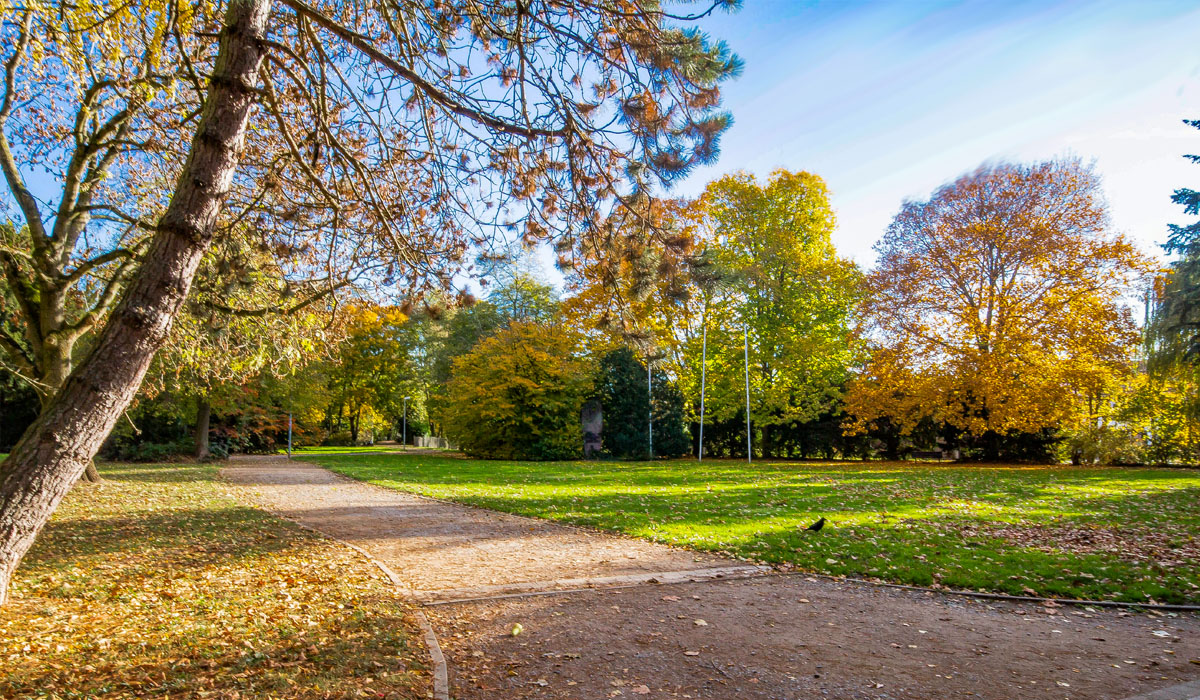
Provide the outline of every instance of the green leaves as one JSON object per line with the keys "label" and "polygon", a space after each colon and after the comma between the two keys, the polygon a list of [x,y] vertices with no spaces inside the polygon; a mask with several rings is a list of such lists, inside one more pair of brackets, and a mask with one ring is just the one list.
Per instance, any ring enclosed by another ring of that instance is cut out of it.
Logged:
{"label": "green leaves", "polygon": [[[748,329],[752,422],[758,426],[810,421],[835,404],[859,349],[853,329],[856,305],[861,296],[860,274],[854,264],[837,256],[830,238],[836,224],[823,179],[810,173],[776,170],[764,185],[746,173],[731,175],[710,183],[701,201],[709,237],[705,254],[718,279],[702,292],[706,308],[703,322],[708,328],[709,415],[717,421],[735,418],[744,407],[743,329]],[[688,395],[699,396],[701,338],[693,337],[684,349]]]}

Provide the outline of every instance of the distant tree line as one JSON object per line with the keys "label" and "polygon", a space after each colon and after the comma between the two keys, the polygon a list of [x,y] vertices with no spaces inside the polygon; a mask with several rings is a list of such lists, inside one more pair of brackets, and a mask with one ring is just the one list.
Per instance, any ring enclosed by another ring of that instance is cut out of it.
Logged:
{"label": "distant tree line", "polygon": [[[752,448],[757,458],[858,459],[940,455],[987,461],[1190,464],[1200,456],[1200,392],[1196,376],[1195,226],[1175,228],[1169,246],[1178,258],[1165,272],[1110,227],[1097,175],[1075,159],[1029,164],[995,164],[964,175],[921,201],[906,202],[877,247],[880,260],[869,273],[837,255],[831,239],[836,225],[823,180],[811,174],[777,171],[764,183],[742,173],[717,180],[698,199],[657,202],[649,212],[655,230],[671,232],[664,242],[647,243],[637,220],[611,223],[622,235],[570,262],[565,299],[542,281],[520,248],[488,261],[481,300],[384,306],[361,300],[316,304],[308,316],[257,333],[267,339],[286,331],[291,342],[233,348],[216,332],[193,332],[163,357],[163,369],[109,441],[105,454],[126,459],[192,450],[206,404],[217,457],[231,450],[273,450],[284,440],[290,412],[297,444],[359,444],[428,434],[442,436],[476,457],[567,459],[582,456],[582,404],[598,401],[603,413],[602,455],[637,460],[655,458],[699,453],[702,383],[705,457],[746,457],[748,381]],[[1131,300],[1144,296],[1151,322],[1143,328]],[[1195,192],[1181,189],[1175,198],[1196,214]],[[187,359],[214,351],[224,360],[210,366]],[[0,392],[10,406],[15,384]],[[214,367],[243,367],[241,375]]]}

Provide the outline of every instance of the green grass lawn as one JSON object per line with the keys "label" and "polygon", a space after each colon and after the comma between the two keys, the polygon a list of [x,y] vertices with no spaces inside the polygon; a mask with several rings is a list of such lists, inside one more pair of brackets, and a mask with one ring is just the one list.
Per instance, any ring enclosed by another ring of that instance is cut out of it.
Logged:
{"label": "green grass lawn", "polygon": [[[346,475],[380,485],[495,509],[617,531],[663,542],[822,573],[873,578],[902,583],[1058,597],[1180,603],[1200,603],[1200,471],[1046,466],[978,466],[878,463],[763,463],[674,461],[657,463],[589,462],[544,463],[476,460],[427,455],[361,454],[304,457]],[[823,532],[809,534],[802,529],[822,515],[831,521]]]}
{"label": "green grass lawn", "polygon": [[103,482],[79,485],[69,493],[17,571],[10,602],[0,609],[0,697],[90,698],[175,697],[250,698],[424,698],[428,677],[421,664],[426,654],[406,606],[396,600],[380,572],[352,551],[317,537],[295,525],[239,503],[217,479],[217,467],[205,464],[99,465]]}
{"label": "green grass lawn", "polygon": [[[404,447],[400,445],[389,444],[387,445],[361,446],[309,446],[293,448],[293,455],[317,455],[340,454],[354,454],[404,452]],[[286,448],[278,450],[278,454],[286,454]]]}

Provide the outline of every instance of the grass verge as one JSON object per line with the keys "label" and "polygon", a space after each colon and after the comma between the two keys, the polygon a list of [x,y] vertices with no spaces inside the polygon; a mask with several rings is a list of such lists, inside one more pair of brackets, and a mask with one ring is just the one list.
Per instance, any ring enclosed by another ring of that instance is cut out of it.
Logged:
{"label": "grass verge", "polygon": [[405,607],[389,594],[384,576],[352,552],[262,511],[240,505],[216,479],[215,466],[173,463],[169,465],[100,465],[104,482],[80,485],[68,495],[17,572],[10,604],[0,610],[0,697],[103,698],[148,697],[423,698],[428,682],[420,636]]}
{"label": "grass verge", "polygon": [[[919,585],[1082,599],[1107,599],[1135,602],[1200,603],[1200,472],[1192,470],[859,463],[742,463],[729,461],[613,462],[546,463],[474,460],[436,456],[361,454],[305,457],[346,475],[383,486],[510,512],[600,528],[696,549],[719,551],[788,568]],[[823,515],[830,523],[821,533],[804,532],[805,527]]]}
{"label": "grass verge", "polygon": [[[293,448],[293,456],[339,454],[361,454],[398,452],[402,450],[402,446],[394,445],[381,445],[377,446],[309,446]],[[277,454],[286,454],[286,448],[278,450]]]}

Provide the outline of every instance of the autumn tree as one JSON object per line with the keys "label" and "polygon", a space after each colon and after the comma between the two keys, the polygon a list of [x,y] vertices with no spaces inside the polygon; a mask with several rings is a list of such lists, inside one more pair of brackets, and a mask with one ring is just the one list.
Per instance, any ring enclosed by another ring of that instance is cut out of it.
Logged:
{"label": "autumn tree", "polygon": [[1065,159],[1025,165],[1006,163],[985,166],[940,188],[926,201],[906,201],[878,245],[879,261],[868,281],[870,296],[864,310],[871,327],[873,355],[847,399],[855,430],[877,421],[892,421],[906,433],[930,419],[970,437],[998,439],[1013,433],[1033,434],[1089,419],[1087,405],[1099,407],[1116,379],[1129,374],[1139,335],[1123,298],[1150,265],[1124,236],[1111,231],[1097,173],[1077,160]]}
{"label": "autumn tree", "polygon": [[350,318],[345,339],[340,343],[324,369],[332,402],[327,411],[330,428],[345,425],[349,430],[351,442],[358,442],[364,417],[374,415],[382,418],[389,429],[401,421],[405,410],[424,410],[423,384],[415,355],[418,350],[416,328],[401,308],[362,303],[348,311]]}
{"label": "autumn tree", "polygon": [[578,357],[575,336],[560,325],[528,322],[517,322],[480,343],[471,351],[455,361],[452,377],[447,387],[447,403],[444,417],[447,436],[469,455],[490,458],[547,460],[577,458],[582,452],[582,427],[580,413],[584,399],[591,390],[591,372],[586,362]]}
{"label": "autumn tree", "polygon": [[480,282],[490,282],[486,297],[468,306],[446,309],[432,307],[425,312],[422,324],[426,330],[424,336],[428,342],[421,345],[421,364],[427,368],[429,382],[424,392],[424,404],[431,422],[440,425],[446,402],[446,384],[452,375],[454,361],[473,349],[478,343],[516,322],[548,322],[557,317],[559,306],[558,295],[552,287],[538,280],[528,271],[505,265],[498,271],[494,266]]}
{"label": "autumn tree", "polygon": [[572,259],[567,280],[570,295],[563,303],[563,316],[588,337],[591,350],[598,355],[627,344],[644,354],[674,353],[696,328],[689,314],[701,273],[697,273],[696,229],[701,215],[697,201],[685,199],[651,201],[637,211],[618,211],[609,223],[622,234],[602,245],[590,246]]}
{"label": "autumn tree", "polygon": [[289,279],[274,255],[257,247],[255,238],[237,229],[218,239],[204,256],[189,298],[171,329],[169,340],[155,358],[142,385],[141,395],[149,398],[165,392],[174,400],[194,403],[194,457],[207,457],[213,401],[238,404],[248,382],[261,380],[263,375],[290,377],[310,362],[324,358],[346,336],[345,305],[338,302],[337,291],[350,285],[345,280],[332,286],[323,281]]}
{"label": "autumn tree", "polygon": [[[706,234],[705,255],[718,282],[701,286],[702,313],[699,322],[708,328],[708,360],[709,414],[716,422],[744,415],[744,351],[748,336],[750,372],[751,422],[760,432],[763,455],[779,455],[793,432],[840,402],[841,389],[856,358],[857,339],[852,329],[861,292],[859,269],[851,262],[838,256],[831,239],[836,224],[823,179],[810,173],[777,170],[762,184],[750,174],[730,175],[710,183],[702,198]],[[687,347],[689,386],[699,388],[701,333],[693,333]]]}
{"label": "autumn tree", "polygon": [[[688,18],[649,0],[610,4],[471,0],[435,6],[417,2],[309,5],[301,0],[229,0],[222,15],[209,6],[165,2],[110,4],[53,3],[5,7],[0,30],[4,85],[0,100],[0,166],[33,250],[52,250],[21,262],[40,276],[116,280],[105,325],[0,469],[0,602],[20,557],[133,397],[154,354],[165,341],[211,240],[239,222],[248,222],[299,277],[369,270],[370,284],[407,287],[411,294],[451,288],[472,247],[513,229],[532,242],[554,238],[560,251],[570,251],[591,238],[614,235],[606,223],[612,210],[644,199],[654,181],[669,182],[711,158],[729,118],[718,110],[720,83],[738,68],[724,47],[685,27]],[[26,179],[34,167],[55,170],[60,187],[47,196],[35,195]],[[77,252],[102,243],[105,250],[78,261]],[[120,243],[138,230],[146,235],[130,247]]]}

